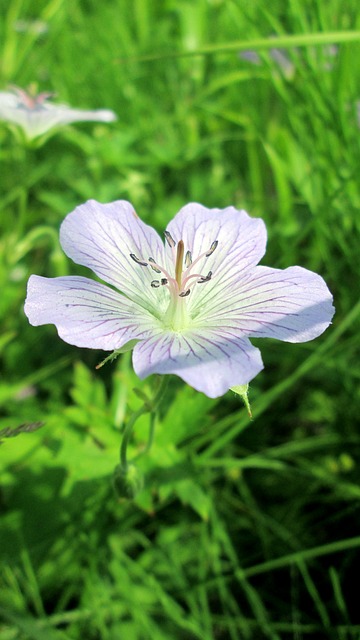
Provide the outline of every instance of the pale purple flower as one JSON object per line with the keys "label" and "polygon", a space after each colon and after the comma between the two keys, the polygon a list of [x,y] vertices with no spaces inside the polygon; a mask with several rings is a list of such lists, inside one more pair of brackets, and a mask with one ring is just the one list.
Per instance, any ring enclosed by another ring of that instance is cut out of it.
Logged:
{"label": "pale purple flower", "polygon": [[360,101],[357,101],[355,104],[356,115],[357,121],[358,126],[360,127]]}
{"label": "pale purple flower", "polygon": [[19,126],[25,135],[25,138],[29,141],[44,135],[53,129],[73,122],[82,121],[90,121],[111,122],[116,120],[116,115],[113,111],[105,109],[95,110],[89,110],[73,109],[65,105],[59,104],[54,104],[48,101],[53,95],[50,93],[44,93],[36,94],[14,87],[12,91],[0,91],[0,120]]}
{"label": "pale purple flower", "polygon": [[[289,53],[291,52],[296,61],[302,54],[301,49],[297,48],[288,49],[272,47],[268,51],[268,55],[282,71],[287,78],[292,78],[296,69],[296,65],[290,58]],[[338,47],[333,44],[329,44],[322,47],[314,47],[310,49],[311,57],[315,60],[319,58],[320,60],[321,69],[328,71],[332,70],[334,63],[334,59],[338,54]],[[257,51],[249,49],[239,52],[239,57],[245,61],[257,66],[262,66],[262,59]]]}
{"label": "pale purple flower", "polygon": [[257,51],[249,49],[250,50],[246,50],[240,51],[238,55],[239,55],[240,59],[245,60],[243,61],[249,62],[255,65],[260,66],[262,63],[260,56]]}
{"label": "pale purple flower", "polygon": [[[294,65],[290,59],[289,59],[287,50],[278,48],[271,48],[269,51],[269,55],[272,60],[281,68],[286,75],[292,75],[294,71]],[[257,51],[251,50],[245,50],[239,53],[240,58],[246,61],[258,66],[262,65],[262,60],[260,56]]]}
{"label": "pale purple flower", "polygon": [[109,286],[81,276],[60,277],[51,279],[32,275],[29,280],[25,311],[32,325],[55,324],[61,338],[72,345],[112,351],[133,347],[133,367],[140,379],[154,373],[178,375],[196,389],[211,397],[218,397],[234,386],[246,384],[263,369],[260,351],[249,342],[250,337],[270,337],[291,342],[304,342],[316,338],[327,328],[333,315],[332,297],[324,281],[319,275],[297,266],[282,270],[256,265],[265,253],[266,229],[263,221],[234,208],[210,209],[195,203],[184,206],[167,226],[164,243],[155,230],[140,220],[130,203],[123,201],[106,204],[90,201],[71,212],[61,225],[60,240],[65,253],[77,263],[88,267]]}

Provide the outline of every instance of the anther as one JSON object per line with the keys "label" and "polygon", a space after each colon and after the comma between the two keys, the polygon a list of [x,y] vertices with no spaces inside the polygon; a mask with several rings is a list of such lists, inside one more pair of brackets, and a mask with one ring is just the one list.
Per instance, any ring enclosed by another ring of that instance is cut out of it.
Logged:
{"label": "anther", "polygon": [[205,254],[207,258],[208,257],[214,252],[218,245],[218,241],[216,239],[211,245],[209,251]]}
{"label": "anther", "polygon": [[151,269],[152,269],[157,273],[161,273],[161,270],[157,268],[157,267],[150,263],[155,263],[155,260],[151,257],[148,258],[150,265]]}
{"label": "anther", "polygon": [[151,287],[154,288],[159,288],[160,286],[160,282],[157,280],[153,280],[151,283]]}
{"label": "anther", "polygon": [[202,277],[196,282],[199,283],[203,283],[207,282],[211,279],[212,275],[212,271],[209,271],[206,277]]}
{"label": "anther", "polygon": [[164,233],[166,240],[171,248],[175,247],[176,243],[169,232],[165,230]]}
{"label": "anther", "polygon": [[140,259],[134,254],[130,254],[130,256],[134,261],[137,264],[141,266],[148,266],[148,263]]}
{"label": "anther", "polygon": [[186,290],[185,292],[181,292],[179,295],[179,297],[187,297],[190,293],[190,289]]}
{"label": "anther", "polygon": [[188,268],[192,263],[192,255],[190,251],[187,251],[185,257],[185,266]]}

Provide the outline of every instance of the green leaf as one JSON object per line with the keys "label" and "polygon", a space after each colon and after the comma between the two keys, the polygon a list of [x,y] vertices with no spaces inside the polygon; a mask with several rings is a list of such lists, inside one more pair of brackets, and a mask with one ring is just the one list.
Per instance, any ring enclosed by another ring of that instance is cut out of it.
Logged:
{"label": "green leaf", "polygon": [[174,487],[174,491],[185,505],[189,505],[203,520],[208,520],[211,504],[210,498],[196,482],[189,478],[190,479],[185,479],[177,483]]}

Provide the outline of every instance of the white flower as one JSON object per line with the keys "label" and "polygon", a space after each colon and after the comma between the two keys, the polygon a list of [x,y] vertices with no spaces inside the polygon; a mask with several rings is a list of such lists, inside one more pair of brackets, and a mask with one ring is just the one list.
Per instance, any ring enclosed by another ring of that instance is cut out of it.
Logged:
{"label": "white flower", "polygon": [[212,397],[220,396],[230,388],[245,385],[263,369],[260,351],[250,343],[250,337],[270,337],[290,342],[306,342],[319,336],[328,326],[333,315],[332,297],[324,281],[319,275],[297,266],[282,270],[256,265],[265,252],[266,232],[264,222],[232,207],[224,209],[209,209],[193,202],[183,207],[169,224],[165,232],[165,245],[154,229],[141,222],[130,203],[123,201],[106,204],[89,201],[68,215],[61,226],[60,238],[63,249],[76,263],[87,266],[109,286],[81,276],[48,278],[32,275],[29,281],[25,311],[32,325],[55,324],[62,339],[73,345],[97,349],[112,350],[133,348],[133,365],[138,377],[143,378],[153,373],[176,374],[196,389]]}
{"label": "white flower", "polygon": [[48,101],[53,95],[49,93],[34,94],[15,87],[12,91],[8,91],[0,92],[0,119],[9,123],[14,124],[20,127],[24,133],[27,141],[31,141],[47,133],[51,130],[70,123],[80,121],[90,121],[111,122],[116,120],[117,116],[113,111],[104,109],[98,110],[86,110],[74,109],[62,104],[54,104]]}

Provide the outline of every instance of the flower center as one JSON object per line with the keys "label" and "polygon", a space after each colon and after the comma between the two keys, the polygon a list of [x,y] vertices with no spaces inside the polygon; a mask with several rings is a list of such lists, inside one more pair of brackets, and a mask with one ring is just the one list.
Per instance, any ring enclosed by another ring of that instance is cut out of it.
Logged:
{"label": "flower center", "polygon": [[209,282],[214,272],[210,271],[205,275],[194,272],[194,268],[199,261],[212,255],[219,244],[216,239],[211,245],[208,250],[202,253],[193,261],[191,251],[186,251],[182,238],[177,244],[169,232],[165,230],[165,238],[172,251],[174,268],[173,275],[166,269],[162,266],[155,262],[154,258],[150,257],[146,260],[138,257],[134,254],[129,254],[133,261],[140,266],[149,267],[158,274],[162,274],[163,278],[151,280],[150,286],[153,288],[167,287],[170,293],[170,300],[168,308],[163,319],[165,325],[173,330],[178,331],[185,328],[188,324],[190,319],[187,310],[185,300],[190,294],[195,284],[203,284]]}
{"label": "flower center", "polygon": [[36,94],[32,87],[28,92],[21,89],[17,87],[13,87],[13,91],[15,92],[18,99],[18,107],[28,110],[33,111],[41,109],[46,101],[55,94],[49,92],[45,92],[38,94]]}

